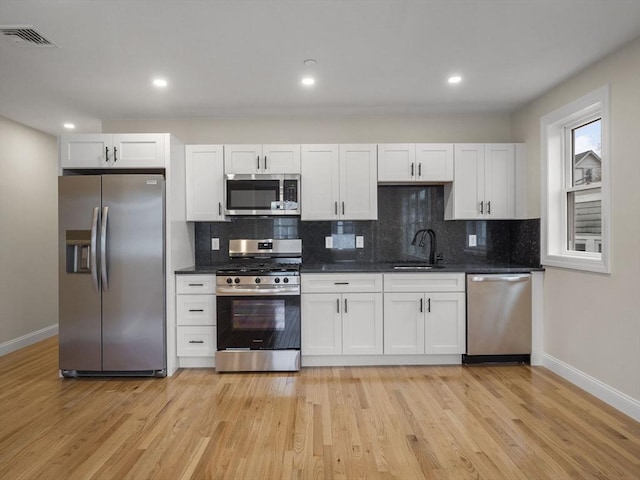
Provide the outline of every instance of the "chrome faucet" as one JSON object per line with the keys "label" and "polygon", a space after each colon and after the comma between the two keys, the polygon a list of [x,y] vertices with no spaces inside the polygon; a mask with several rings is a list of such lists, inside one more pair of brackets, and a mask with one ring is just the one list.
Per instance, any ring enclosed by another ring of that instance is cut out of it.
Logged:
{"label": "chrome faucet", "polygon": [[430,240],[430,244],[428,264],[433,265],[437,265],[437,261],[442,260],[442,254],[436,254],[437,245],[436,238],[436,233],[431,229],[421,229],[416,232],[412,241],[410,245],[415,245],[419,235],[421,234],[420,239],[418,246],[423,247],[425,246],[425,238],[428,234]]}

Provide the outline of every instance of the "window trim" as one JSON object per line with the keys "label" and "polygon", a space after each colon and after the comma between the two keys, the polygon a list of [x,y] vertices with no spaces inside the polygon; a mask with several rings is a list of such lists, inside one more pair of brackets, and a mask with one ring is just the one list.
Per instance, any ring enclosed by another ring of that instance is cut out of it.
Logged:
{"label": "window trim", "polygon": [[[605,85],[542,117],[540,121],[541,145],[541,264],[548,266],[602,273],[611,273],[610,194],[611,177],[610,170],[610,85]],[[601,158],[601,179],[600,184],[602,199],[602,253],[576,251],[567,249],[567,225],[568,215],[566,198],[567,172],[567,160],[566,129],[580,120],[588,118],[598,114],[602,118]]]}

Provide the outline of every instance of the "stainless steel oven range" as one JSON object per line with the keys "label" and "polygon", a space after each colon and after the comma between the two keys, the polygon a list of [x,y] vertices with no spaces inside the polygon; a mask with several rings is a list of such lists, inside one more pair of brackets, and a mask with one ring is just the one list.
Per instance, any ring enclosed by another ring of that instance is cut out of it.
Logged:
{"label": "stainless steel oven range", "polygon": [[300,366],[301,331],[300,323],[300,266],[302,258],[302,241],[298,239],[264,239],[260,240],[234,239],[229,242],[230,263],[216,271],[217,337],[216,370],[220,372],[255,371],[298,371]]}

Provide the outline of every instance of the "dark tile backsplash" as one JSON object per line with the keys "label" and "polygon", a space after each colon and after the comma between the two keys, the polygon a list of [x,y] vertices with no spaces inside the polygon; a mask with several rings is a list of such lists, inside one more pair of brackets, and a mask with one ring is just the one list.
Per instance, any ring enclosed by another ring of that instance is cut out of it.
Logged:
{"label": "dark tile backsplash", "polygon": [[[540,266],[540,219],[520,220],[462,221],[444,221],[444,190],[442,186],[379,186],[378,191],[378,221],[301,221],[297,217],[281,218],[237,217],[227,222],[199,223],[195,224],[196,248],[196,265],[203,266],[226,262],[228,258],[228,240],[235,238],[303,238],[303,263],[327,263],[349,261],[370,262],[415,261],[424,262],[428,261],[429,245],[428,235],[423,246],[410,245],[416,231],[423,228],[432,228],[436,233],[437,252],[442,253],[445,264],[495,263],[509,263],[533,267]],[[344,248],[325,249],[325,237],[334,235],[334,246],[341,244]],[[353,249],[356,235],[364,237],[364,249]],[[477,235],[477,247],[467,247],[467,237],[472,234]],[[220,251],[211,251],[211,238],[220,238]]]}

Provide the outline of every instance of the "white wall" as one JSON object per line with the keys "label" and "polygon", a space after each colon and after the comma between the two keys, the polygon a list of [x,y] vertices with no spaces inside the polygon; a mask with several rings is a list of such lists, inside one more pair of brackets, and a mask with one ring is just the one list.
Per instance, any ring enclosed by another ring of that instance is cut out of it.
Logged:
{"label": "white wall", "polygon": [[57,169],[58,159],[56,138],[0,117],[0,355],[11,351],[57,333],[58,312],[57,235]]}
{"label": "white wall", "polygon": [[538,217],[540,210],[540,117],[607,83],[611,84],[611,110],[612,266],[610,276],[555,268],[546,268],[544,298],[544,349],[549,366],[571,377],[585,388],[632,407],[629,413],[640,416],[640,42],[639,38],[558,86],[512,115],[513,140],[527,143],[529,167],[529,206]]}
{"label": "white wall", "polygon": [[298,117],[292,118],[270,117],[217,119],[213,118],[181,119],[137,119],[103,120],[103,133],[154,132],[170,132],[186,144],[281,143],[379,143],[446,142],[511,142],[510,117],[504,113],[487,114],[435,114],[424,116],[383,116],[361,117],[354,116],[332,117]]}

